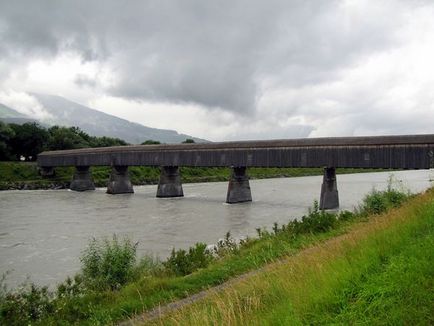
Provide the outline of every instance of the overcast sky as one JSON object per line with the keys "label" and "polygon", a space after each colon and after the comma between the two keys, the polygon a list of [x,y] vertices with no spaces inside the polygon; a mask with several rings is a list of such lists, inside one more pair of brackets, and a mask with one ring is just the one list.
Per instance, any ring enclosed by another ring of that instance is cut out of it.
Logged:
{"label": "overcast sky", "polygon": [[0,0],[0,102],[27,113],[30,106],[37,116],[44,117],[44,108],[28,93],[34,92],[58,95],[99,110],[152,127],[172,129],[209,140],[262,139],[306,137],[424,133],[434,133],[434,1],[410,0],[369,0],[327,1],[317,0],[173,1],[157,0],[153,1],[111,0],[91,1],[31,0]]}

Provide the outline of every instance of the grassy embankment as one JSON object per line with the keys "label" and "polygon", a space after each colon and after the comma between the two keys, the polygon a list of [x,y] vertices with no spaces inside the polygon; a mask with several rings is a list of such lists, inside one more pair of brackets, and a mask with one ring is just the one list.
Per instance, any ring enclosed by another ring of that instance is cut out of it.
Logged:
{"label": "grassy embankment", "polygon": [[[222,295],[188,309],[189,314],[177,314],[164,322],[170,323],[179,319],[180,323],[242,323],[293,321],[303,323],[311,321],[315,323],[332,321],[336,312],[347,312],[351,318],[359,318],[356,311],[364,311],[363,299],[370,303],[374,300],[383,298],[383,294],[390,290],[382,283],[383,271],[393,266],[398,276],[406,280],[408,270],[407,265],[391,264],[395,258],[406,263],[404,248],[409,248],[414,264],[424,267],[427,260],[433,258],[423,248],[433,251],[432,241],[434,206],[434,191],[414,199],[403,208],[379,217],[368,217],[374,213],[380,213],[397,206],[408,199],[408,195],[389,189],[384,192],[373,192],[365,200],[357,213],[344,212],[337,216],[314,209],[300,221],[294,221],[282,226],[274,225],[271,231],[258,230],[258,238],[244,240],[242,244],[237,244],[228,236],[213,253],[208,253],[203,245],[197,245],[187,251],[177,250],[164,262],[158,262],[145,258],[136,265],[132,259],[135,247],[129,242],[122,244],[106,241],[102,243],[94,242],[84,253],[82,260],[84,265],[81,274],[73,280],[65,281],[53,294],[35,286],[0,295],[0,317],[6,324],[109,324],[132,316],[167,302],[182,298],[272,262],[284,256],[290,256],[285,264],[271,264],[265,273],[259,273],[252,281],[248,279],[233,289],[225,291],[229,296]],[[425,292],[432,289],[432,268],[430,264],[428,268],[419,268],[411,284],[422,284],[415,288],[416,296],[407,296],[410,301],[396,303],[395,297],[391,297],[390,304],[394,310],[404,305],[414,310],[412,320],[427,320],[426,310],[432,299]],[[319,243],[324,243],[316,249],[302,250]],[[403,283],[392,284],[392,290]],[[332,242],[323,242],[337,236]],[[317,253],[322,253],[316,261],[315,257]],[[420,304],[411,305],[413,299]],[[361,305],[352,306],[355,301]]]}
{"label": "grassy embankment", "polygon": [[400,209],[372,218],[367,222],[354,225],[348,233],[301,252],[288,258],[282,263],[272,263],[259,273],[229,287],[221,293],[210,294],[206,299],[169,315],[155,323],[161,325],[351,325],[359,324],[368,325],[434,325],[434,190],[427,193],[417,197]]}
{"label": "grassy embankment", "polygon": [[[52,178],[43,178],[39,175],[36,163],[32,162],[0,162],[0,190],[13,189],[40,189],[60,187],[68,187],[73,174],[74,168],[70,167],[60,168],[56,168],[56,176]],[[181,167],[181,174],[183,183],[226,181],[230,175],[230,168],[203,168]],[[251,179],[256,179],[282,177],[290,177],[314,175],[321,175],[324,171],[320,168],[249,168],[248,173]],[[160,172],[159,168],[155,167],[135,166],[137,167],[129,167],[129,173],[131,181],[135,185],[154,184],[158,183]],[[106,186],[110,173],[110,167],[92,167],[92,175],[96,186],[101,187]],[[337,169],[337,173],[351,173],[377,171],[383,171],[385,170],[349,169]]]}

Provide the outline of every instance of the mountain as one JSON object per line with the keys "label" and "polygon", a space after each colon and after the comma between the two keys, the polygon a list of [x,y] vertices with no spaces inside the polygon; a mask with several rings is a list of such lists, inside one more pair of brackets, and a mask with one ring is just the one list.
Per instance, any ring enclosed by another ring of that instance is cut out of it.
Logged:
{"label": "mountain", "polygon": [[6,123],[13,123],[22,124],[28,122],[37,122],[37,120],[31,118],[1,103],[0,104],[0,120]]}
{"label": "mountain", "polygon": [[150,139],[159,141],[165,143],[179,143],[188,138],[192,138],[197,142],[206,142],[206,140],[193,137],[189,135],[181,134],[173,130],[151,128],[92,109],[59,96],[36,94],[30,94],[37,99],[44,108],[49,117],[43,119],[41,122],[49,125],[76,126],[91,135],[96,136],[104,136],[120,138],[132,144],[138,144]]}
{"label": "mountain", "polygon": [[26,118],[26,116],[13,109],[10,108],[5,105],[0,103],[0,117],[1,119],[18,118]]}

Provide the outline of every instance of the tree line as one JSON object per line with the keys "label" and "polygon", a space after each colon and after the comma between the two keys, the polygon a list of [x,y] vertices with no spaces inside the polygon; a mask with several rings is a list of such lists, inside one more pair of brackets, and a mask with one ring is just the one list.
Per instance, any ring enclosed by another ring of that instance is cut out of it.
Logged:
{"label": "tree line", "polygon": [[[30,122],[22,124],[6,123],[0,121],[0,161],[12,161],[16,160],[35,161],[40,152],[48,150],[60,150],[96,147],[122,146],[129,145],[127,142],[119,138],[91,136],[78,127],[72,127],[54,126],[46,128],[35,122]],[[141,145],[147,145],[160,144],[160,141],[150,140],[146,140]],[[195,143],[193,139],[188,138],[181,143]]]}
{"label": "tree line", "polygon": [[77,127],[70,127],[54,126],[46,128],[34,122],[21,124],[10,123],[8,124],[0,121],[0,160],[7,161],[20,160],[35,161],[38,153],[47,150],[60,150],[93,147],[121,146],[129,144],[120,138],[100,137],[91,136]]}

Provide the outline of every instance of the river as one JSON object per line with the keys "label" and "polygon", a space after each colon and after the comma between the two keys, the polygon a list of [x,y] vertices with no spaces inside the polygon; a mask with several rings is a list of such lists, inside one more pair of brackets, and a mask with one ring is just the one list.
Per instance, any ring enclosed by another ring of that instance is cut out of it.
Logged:
{"label": "river", "polygon": [[[227,189],[227,182],[183,184],[185,198],[155,199],[156,186],[135,186],[133,195],[107,195],[104,188],[82,193],[66,190],[0,191],[0,275],[9,270],[6,282],[12,288],[28,278],[38,284],[52,286],[78,271],[80,267],[79,256],[91,238],[111,237],[114,233],[121,237],[126,236],[139,243],[138,255],[157,255],[165,258],[173,248],[185,248],[197,242],[215,243],[229,231],[236,238],[254,234],[257,227],[271,228],[274,222],[281,224],[302,216],[319,196],[322,176],[250,180],[253,202],[229,205],[224,203]],[[341,175],[337,175],[341,209],[353,209],[372,188],[385,189],[392,173],[395,185],[418,193],[432,185],[434,170],[419,170]]]}

